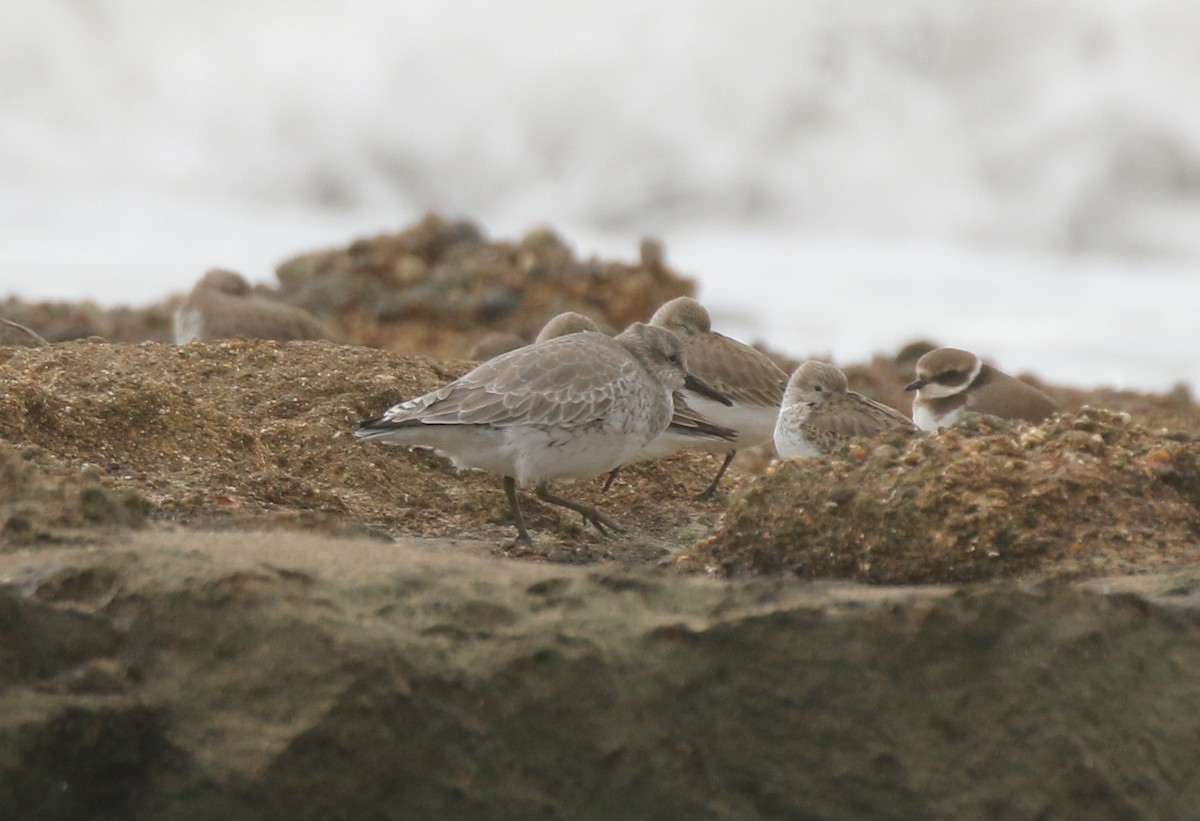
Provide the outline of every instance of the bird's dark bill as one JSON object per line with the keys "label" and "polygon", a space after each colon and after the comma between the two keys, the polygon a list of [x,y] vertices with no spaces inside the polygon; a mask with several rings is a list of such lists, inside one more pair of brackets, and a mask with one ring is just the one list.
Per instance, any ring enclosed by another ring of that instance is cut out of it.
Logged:
{"label": "bird's dark bill", "polygon": [[726,406],[732,406],[732,401],[725,396],[691,374],[686,374],[684,384],[687,389],[718,402]]}

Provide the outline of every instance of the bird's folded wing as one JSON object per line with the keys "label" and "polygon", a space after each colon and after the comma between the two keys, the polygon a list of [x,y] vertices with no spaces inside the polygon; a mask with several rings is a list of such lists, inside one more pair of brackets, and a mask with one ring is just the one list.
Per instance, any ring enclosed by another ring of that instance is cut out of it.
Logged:
{"label": "bird's folded wing", "polygon": [[525,347],[485,362],[466,375],[440,389],[391,408],[375,425],[397,427],[415,424],[454,424],[503,426],[520,425],[580,426],[604,417],[610,411],[615,397],[636,388],[638,381],[650,378],[621,344],[601,334],[576,334]]}
{"label": "bird's folded wing", "polygon": [[687,365],[690,372],[737,404],[755,407],[776,407],[780,405],[788,377],[767,355],[747,345],[714,334],[686,338]]}

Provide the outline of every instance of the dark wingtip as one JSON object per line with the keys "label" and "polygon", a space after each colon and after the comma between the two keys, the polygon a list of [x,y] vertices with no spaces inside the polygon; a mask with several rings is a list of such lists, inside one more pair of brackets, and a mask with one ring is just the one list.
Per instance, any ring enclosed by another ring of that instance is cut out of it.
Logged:
{"label": "dark wingtip", "polygon": [[685,387],[698,394],[718,402],[728,407],[733,405],[732,400],[689,373],[685,375]]}
{"label": "dark wingtip", "polygon": [[738,436],[738,431],[710,423],[697,420],[691,423],[679,423],[672,421],[668,427],[673,433],[684,436],[693,436],[699,438],[713,438],[731,442],[735,441]]}
{"label": "dark wingtip", "polygon": [[361,440],[367,439],[375,435],[385,432],[389,427],[386,423],[385,417],[375,417],[358,423],[353,432],[356,439]]}

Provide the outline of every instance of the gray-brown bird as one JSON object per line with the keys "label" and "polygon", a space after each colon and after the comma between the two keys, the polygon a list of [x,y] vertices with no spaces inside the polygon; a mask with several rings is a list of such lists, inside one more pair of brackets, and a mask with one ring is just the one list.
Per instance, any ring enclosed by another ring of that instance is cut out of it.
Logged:
{"label": "gray-brown bird", "polygon": [[[671,421],[667,429],[632,458],[629,464],[670,455],[684,448],[698,448],[725,447],[736,438],[736,431],[715,424],[689,406],[680,391],[672,393],[673,409]],[[537,342],[586,331],[601,332],[599,326],[587,316],[569,311],[557,315],[549,320],[537,336]],[[621,471],[619,466],[610,472],[603,487],[607,492]]]}
{"label": "gray-brown bird", "polygon": [[844,373],[832,364],[811,360],[802,364],[790,377],[774,433],[775,446],[781,457],[795,456],[812,457],[826,454],[856,437],[869,437],[894,428],[915,431],[917,426],[897,410],[850,390]]}
{"label": "gray-brown bird", "polygon": [[[697,377],[731,400],[732,404],[725,406],[684,390],[684,398],[688,406],[716,425],[736,431],[736,438],[730,442],[715,440],[690,446],[725,455],[725,460],[711,483],[697,498],[711,498],[738,449],[771,442],[788,375],[761,351],[712,330],[709,312],[696,299],[680,297],[663,304],[652,317],[651,324],[674,332],[679,338]],[[671,444],[665,441],[655,444],[665,447]]]}
{"label": "gray-brown bird", "polygon": [[206,273],[196,285],[189,296],[176,312],[174,318],[175,342],[181,345],[194,340],[206,341],[236,337],[285,341],[331,339],[330,335],[317,319],[301,308],[254,296],[248,282],[238,273],[223,269],[213,269]]}
{"label": "gray-brown bird", "polygon": [[688,373],[686,356],[676,336],[657,328],[636,322],[615,338],[592,332],[581,332],[531,344],[485,362],[445,387],[393,406],[379,418],[362,422],[354,434],[361,441],[379,441],[385,444],[430,448],[449,456],[457,467],[475,468],[501,476],[521,543],[530,539],[516,495],[516,483],[535,483],[539,499],[576,511],[603,533],[620,528],[599,510],[549,493],[549,481],[600,475],[618,467],[666,429],[673,415],[671,392],[687,387],[720,402],[723,397]]}
{"label": "gray-brown bird", "polygon": [[0,318],[0,345],[9,346],[39,347],[49,344],[43,337],[28,327],[9,320]]}
{"label": "gray-brown bird", "polygon": [[1045,420],[1059,411],[1053,400],[1037,388],[987,365],[973,352],[944,346],[924,354],[916,363],[916,378],[904,390],[917,391],[913,404],[913,420],[921,430],[932,431],[951,426],[957,422],[966,411],[1035,423]]}

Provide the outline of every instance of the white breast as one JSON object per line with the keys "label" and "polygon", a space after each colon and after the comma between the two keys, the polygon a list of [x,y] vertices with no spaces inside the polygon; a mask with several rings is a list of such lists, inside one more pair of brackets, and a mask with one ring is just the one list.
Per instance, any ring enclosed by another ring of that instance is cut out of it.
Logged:
{"label": "white breast", "polygon": [[776,450],[780,457],[800,457],[811,458],[823,455],[821,450],[808,440],[803,431],[811,410],[802,404],[790,405],[785,404],[780,411],[773,432],[773,439]]}
{"label": "white breast", "polygon": [[919,398],[913,403],[913,421],[921,431],[934,431],[954,425],[962,414],[964,407],[960,406],[941,416],[935,415],[924,401],[923,403]]}

